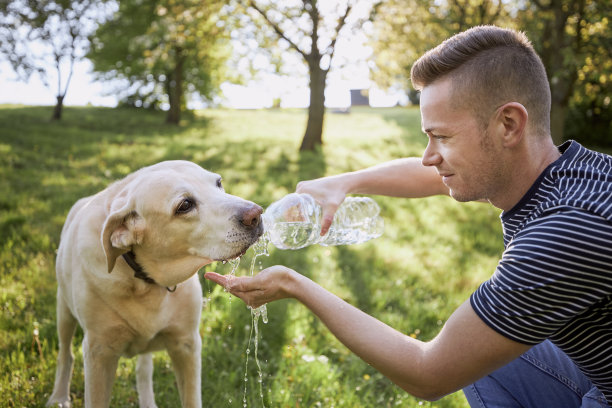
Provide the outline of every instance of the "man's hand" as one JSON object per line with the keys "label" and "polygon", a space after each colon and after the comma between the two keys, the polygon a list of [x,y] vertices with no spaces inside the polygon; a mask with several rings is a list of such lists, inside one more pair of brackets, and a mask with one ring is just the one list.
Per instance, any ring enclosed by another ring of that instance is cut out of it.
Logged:
{"label": "man's hand", "polygon": [[298,182],[295,192],[302,194],[310,194],[322,208],[322,227],[320,233],[321,236],[325,235],[329,229],[333,221],[334,215],[346,196],[346,192],[340,182],[339,177],[332,176],[318,179]]}
{"label": "man's hand", "polygon": [[232,294],[240,298],[249,306],[255,308],[272,301],[290,297],[294,278],[298,273],[281,265],[277,265],[265,269],[253,277],[249,277],[245,276],[241,277],[222,275],[212,272],[205,273],[204,277],[222,286]]}

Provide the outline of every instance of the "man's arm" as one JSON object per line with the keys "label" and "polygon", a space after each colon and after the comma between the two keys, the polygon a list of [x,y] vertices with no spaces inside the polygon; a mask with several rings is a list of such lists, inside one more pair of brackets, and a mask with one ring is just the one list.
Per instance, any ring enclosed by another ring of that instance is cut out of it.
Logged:
{"label": "man's arm", "polygon": [[230,278],[209,272],[204,276],[222,285],[249,305],[256,307],[271,301],[287,297],[296,298],[316,314],[335,336],[353,352],[409,393],[423,399],[434,400],[458,390],[511,361],[529,349],[528,346],[507,339],[490,328],[476,315],[468,301],[459,307],[451,316],[439,334],[430,342],[421,342],[394,329],[347,303],[309,279],[286,267],[276,266],[265,269],[254,277],[244,277]]}
{"label": "man's arm", "polygon": [[312,195],[323,208],[323,219],[321,235],[326,233],[333,219],[333,215],[347,194],[368,194],[410,198],[426,197],[436,195],[449,195],[448,189],[443,183],[435,168],[423,166],[420,158],[406,158],[394,160],[362,170],[300,182],[296,188],[296,193],[306,193]]}
{"label": "man's arm", "polygon": [[370,194],[409,198],[417,198],[435,195],[448,195],[448,189],[443,183],[435,168],[423,166],[420,158],[413,157],[409,158],[397,159],[368,168],[356,171],[298,183],[297,192],[303,192],[316,193],[316,190],[327,187],[340,191],[346,194]]}

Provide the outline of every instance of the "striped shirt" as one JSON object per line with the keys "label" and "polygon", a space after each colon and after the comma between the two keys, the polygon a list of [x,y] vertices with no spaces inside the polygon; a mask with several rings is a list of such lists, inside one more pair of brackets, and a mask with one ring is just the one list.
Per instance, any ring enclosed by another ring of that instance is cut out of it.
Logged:
{"label": "striped shirt", "polygon": [[586,149],[572,140],[560,146],[562,156],[545,170],[517,205],[501,215],[504,238],[505,250],[493,276],[473,293],[470,300],[474,310],[487,325],[506,337],[523,344],[535,345],[548,338],[568,355],[605,396],[612,406],[612,157]]}

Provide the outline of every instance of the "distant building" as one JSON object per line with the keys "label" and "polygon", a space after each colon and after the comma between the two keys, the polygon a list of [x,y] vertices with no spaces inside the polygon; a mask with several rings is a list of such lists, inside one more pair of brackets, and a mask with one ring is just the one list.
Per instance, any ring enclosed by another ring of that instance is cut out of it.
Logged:
{"label": "distant building", "polygon": [[351,100],[351,106],[369,106],[369,91],[366,89],[352,89],[354,90],[350,90]]}

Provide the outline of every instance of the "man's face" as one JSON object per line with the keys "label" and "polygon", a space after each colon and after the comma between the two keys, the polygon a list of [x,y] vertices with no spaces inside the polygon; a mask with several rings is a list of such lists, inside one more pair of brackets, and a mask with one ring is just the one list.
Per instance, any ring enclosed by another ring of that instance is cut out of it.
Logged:
{"label": "man's face", "polygon": [[[420,101],[422,128],[429,138],[427,147],[423,155],[422,162],[424,166],[434,166],[442,177],[445,185],[449,188],[451,196],[460,202],[491,198],[503,191],[503,167],[498,159],[502,149],[495,144],[495,138],[490,137],[486,129],[481,127],[473,113],[466,107],[461,107],[461,101],[451,100],[453,96],[450,79],[443,79],[427,86],[422,91]],[[459,94],[454,98],[461,98]]]}

